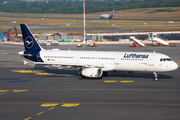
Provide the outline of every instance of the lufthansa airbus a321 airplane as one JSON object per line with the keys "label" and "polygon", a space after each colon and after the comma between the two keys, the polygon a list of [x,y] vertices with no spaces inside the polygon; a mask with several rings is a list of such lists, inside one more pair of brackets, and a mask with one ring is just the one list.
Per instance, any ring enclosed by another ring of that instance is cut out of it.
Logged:
{"label": "lufthansa airbus a321 airplane", "polygon": [[[60,50],[46,50],[41,47],[35,39],[26,24],[20,24],[21,29],[22,33],[25,51],[22,51],[17,54],[24,56],[27,59],[32,60],[34,64],[39,64],[51,67],[56,67],[59,69],[77,69],[80,71],[78,77],[80,79],[82,79],[86,77],[95,78],[100,78],[103,76],[107,76],[107,71],[113,71],[123,73],[127,73],[131,74],[134,71],[153,72],[155,76],[155,81],[159,80],[158,76],[156,72],[164,72],[176,70],[178,66],[170,57],[164,54],[159,53],[141,52],[126,52],[104,51],[82,51]],[[28,63],[24,59],[24,64]]]}

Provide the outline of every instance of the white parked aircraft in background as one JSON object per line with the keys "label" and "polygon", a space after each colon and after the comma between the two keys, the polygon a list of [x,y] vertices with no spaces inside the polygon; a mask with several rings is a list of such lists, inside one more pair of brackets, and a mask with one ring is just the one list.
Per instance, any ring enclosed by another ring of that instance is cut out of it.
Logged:
{"label": "white parked aircraft in background", "polygon": [[106,18],[111,19],[113,17],[114,17],[114,8],[111,14],[103,14],[99,17],[102,19],[105,18],[108,19]]}
{"label": "white parked aircraft in background", "polygon": [[[51,67],[56,67],[60,69],[64,69],[68,68],[73,69],[73,68],[81,70],[80,71],[78,77],[80,79],[87,77],[96,78],[100,78],[103,76],[107,76],[107,71],[112,71],[128,73],[133,73],[133,71],[140,71],[153,72],[155,76],[155,81],[159,80],[156,72],[164,72],[176,70],[178,66],[170,57],[164,54],[159,53],[141,52],[126,52],[94,51],[81,51],[59,50],[46,50],[41,47],[37,42],[29,29],[26,24],[20,24],[21,29],[22,33],[25,50],[18,53],[18,54],[23,56],[28,59],[34,61],[34,64],[38,64],[45,65]],[[24,61],[25,65],[28,62]]]}

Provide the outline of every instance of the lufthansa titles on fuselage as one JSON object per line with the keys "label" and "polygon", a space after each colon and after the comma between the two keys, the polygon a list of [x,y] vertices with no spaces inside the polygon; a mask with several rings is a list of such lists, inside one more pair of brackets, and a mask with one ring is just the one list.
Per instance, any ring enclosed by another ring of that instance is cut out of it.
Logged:
{"label": "lufthansa titles on fuselage", "polygon": [[132,54],[134,53],[129,54],[125,53],[124,56],[124,58],[146,58],[146,60],[149,56],[150,55],[144,54]]}

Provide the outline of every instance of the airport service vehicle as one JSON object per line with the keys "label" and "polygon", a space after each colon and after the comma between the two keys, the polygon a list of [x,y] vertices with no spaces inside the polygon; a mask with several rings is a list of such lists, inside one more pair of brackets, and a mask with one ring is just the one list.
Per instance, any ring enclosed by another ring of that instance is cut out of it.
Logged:
{"label": "airport service vehicle", "polygon": [[111,14],[103,14],[99,17],[102,19],[105,18],[108,19],[106,18],[112,19],[110,18],[114,17],[114,8]]}
{"label": "airport service vehicle", "polygon": [[[78,77],[80,79],[82,79],[86,77],[95,78],[100,78],[103,76],[107,76],[107,71],[111,71],[127,73],[130,74],[134,72],[132,71],[140,71],[153,72],[155,76],[155,81],[158,81],[159,79],[156,72],[164,72],[176,70],[178,66],[170,57],[164,54],[159,53],[141,52],[130,52],[100,51],[82,51],[60,50],[46,50],[41,47],[35,39],[26,24],[20,24],[21,29],[22,33],[25,50],[18,53],[18,54],[23,56],[28,59],[34,61],[34,64],[39,64],[44,65],[50,67],[56,67],[59,69],[77,69],[80,71]],[[24,64],[28,63],[24,59]]]}
{"label": "airport service vehicle", "polygon": [[[153,46],[168,46],[169,44],[169,42],[168,42],[162,39],[165,39],[159,36],[158,38],[157,34],[149,33],[148,35],[148,39],[152,41],[153,42]],[[151,37],[150,38],[150,36],[151,36]]]}
{"label": "airport service vehicle", "polygon": [[[129,45],[131,47],[145,47],[145,44],[141,42],[141,40],[136,39],[135,36],[130,36],[130,40],[131,40],[135,42]],[[137,45],[138,44],[140,45]]]}

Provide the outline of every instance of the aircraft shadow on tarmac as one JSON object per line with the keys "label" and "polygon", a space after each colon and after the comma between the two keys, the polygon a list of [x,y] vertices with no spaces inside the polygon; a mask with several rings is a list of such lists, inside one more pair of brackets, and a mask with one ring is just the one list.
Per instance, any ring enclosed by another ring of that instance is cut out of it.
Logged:
{"label": "aircraft shadow on tarmac", "polygon": [[[119,79],[123,78],[136,79],[141,78],[141,79],[145,78],[150,79],[154,79],[154,77],[153,73],[149,72],[137,72],[136,74],[136,72],[132,74],[124,74],[111,71],[110,72],[109,70],[108,75],[107,77],[103,77],[103,78],[114,77],[119,77]],[[35,64],[34,69],[38,70],[42,70],[47,73],[52,73],[57,75],[48,76],[51,77],[68,77],[66,76],[62,76],[60,75],[65,74],[76,77],[78,76],[79,72],[78,70],[73,70],[57,69],[57,68],[55,69],[47,68],[41,65],[36,65]],[[162,73],[158,73],[159,80],[160,79],[170,79],[174,78],[172,76],[166,75]],[[96,80],[100,80],[98,77],[97,79],[91,78],[87,78],[85,79]],[[47,77],[46,74],[45,76]]]}
{"label": "aircraft shadow on tarmac", "polygon": [[[151,79],[149,78],[154,79],[154,77],[153,73],[147,72],[137,72],[136,74],[136,72],[132,74],[120,74],[119,72],[117,76],[117,74],[115,75],[112,74],[113,77],[123,77],[127,78],[125,77],[133,79],[134,78],[147,78]],[[159,73],[158,74],[159,79],[171,79],[174,77],[171,76]],[[109,76],[111,76],[110,74]]]}

